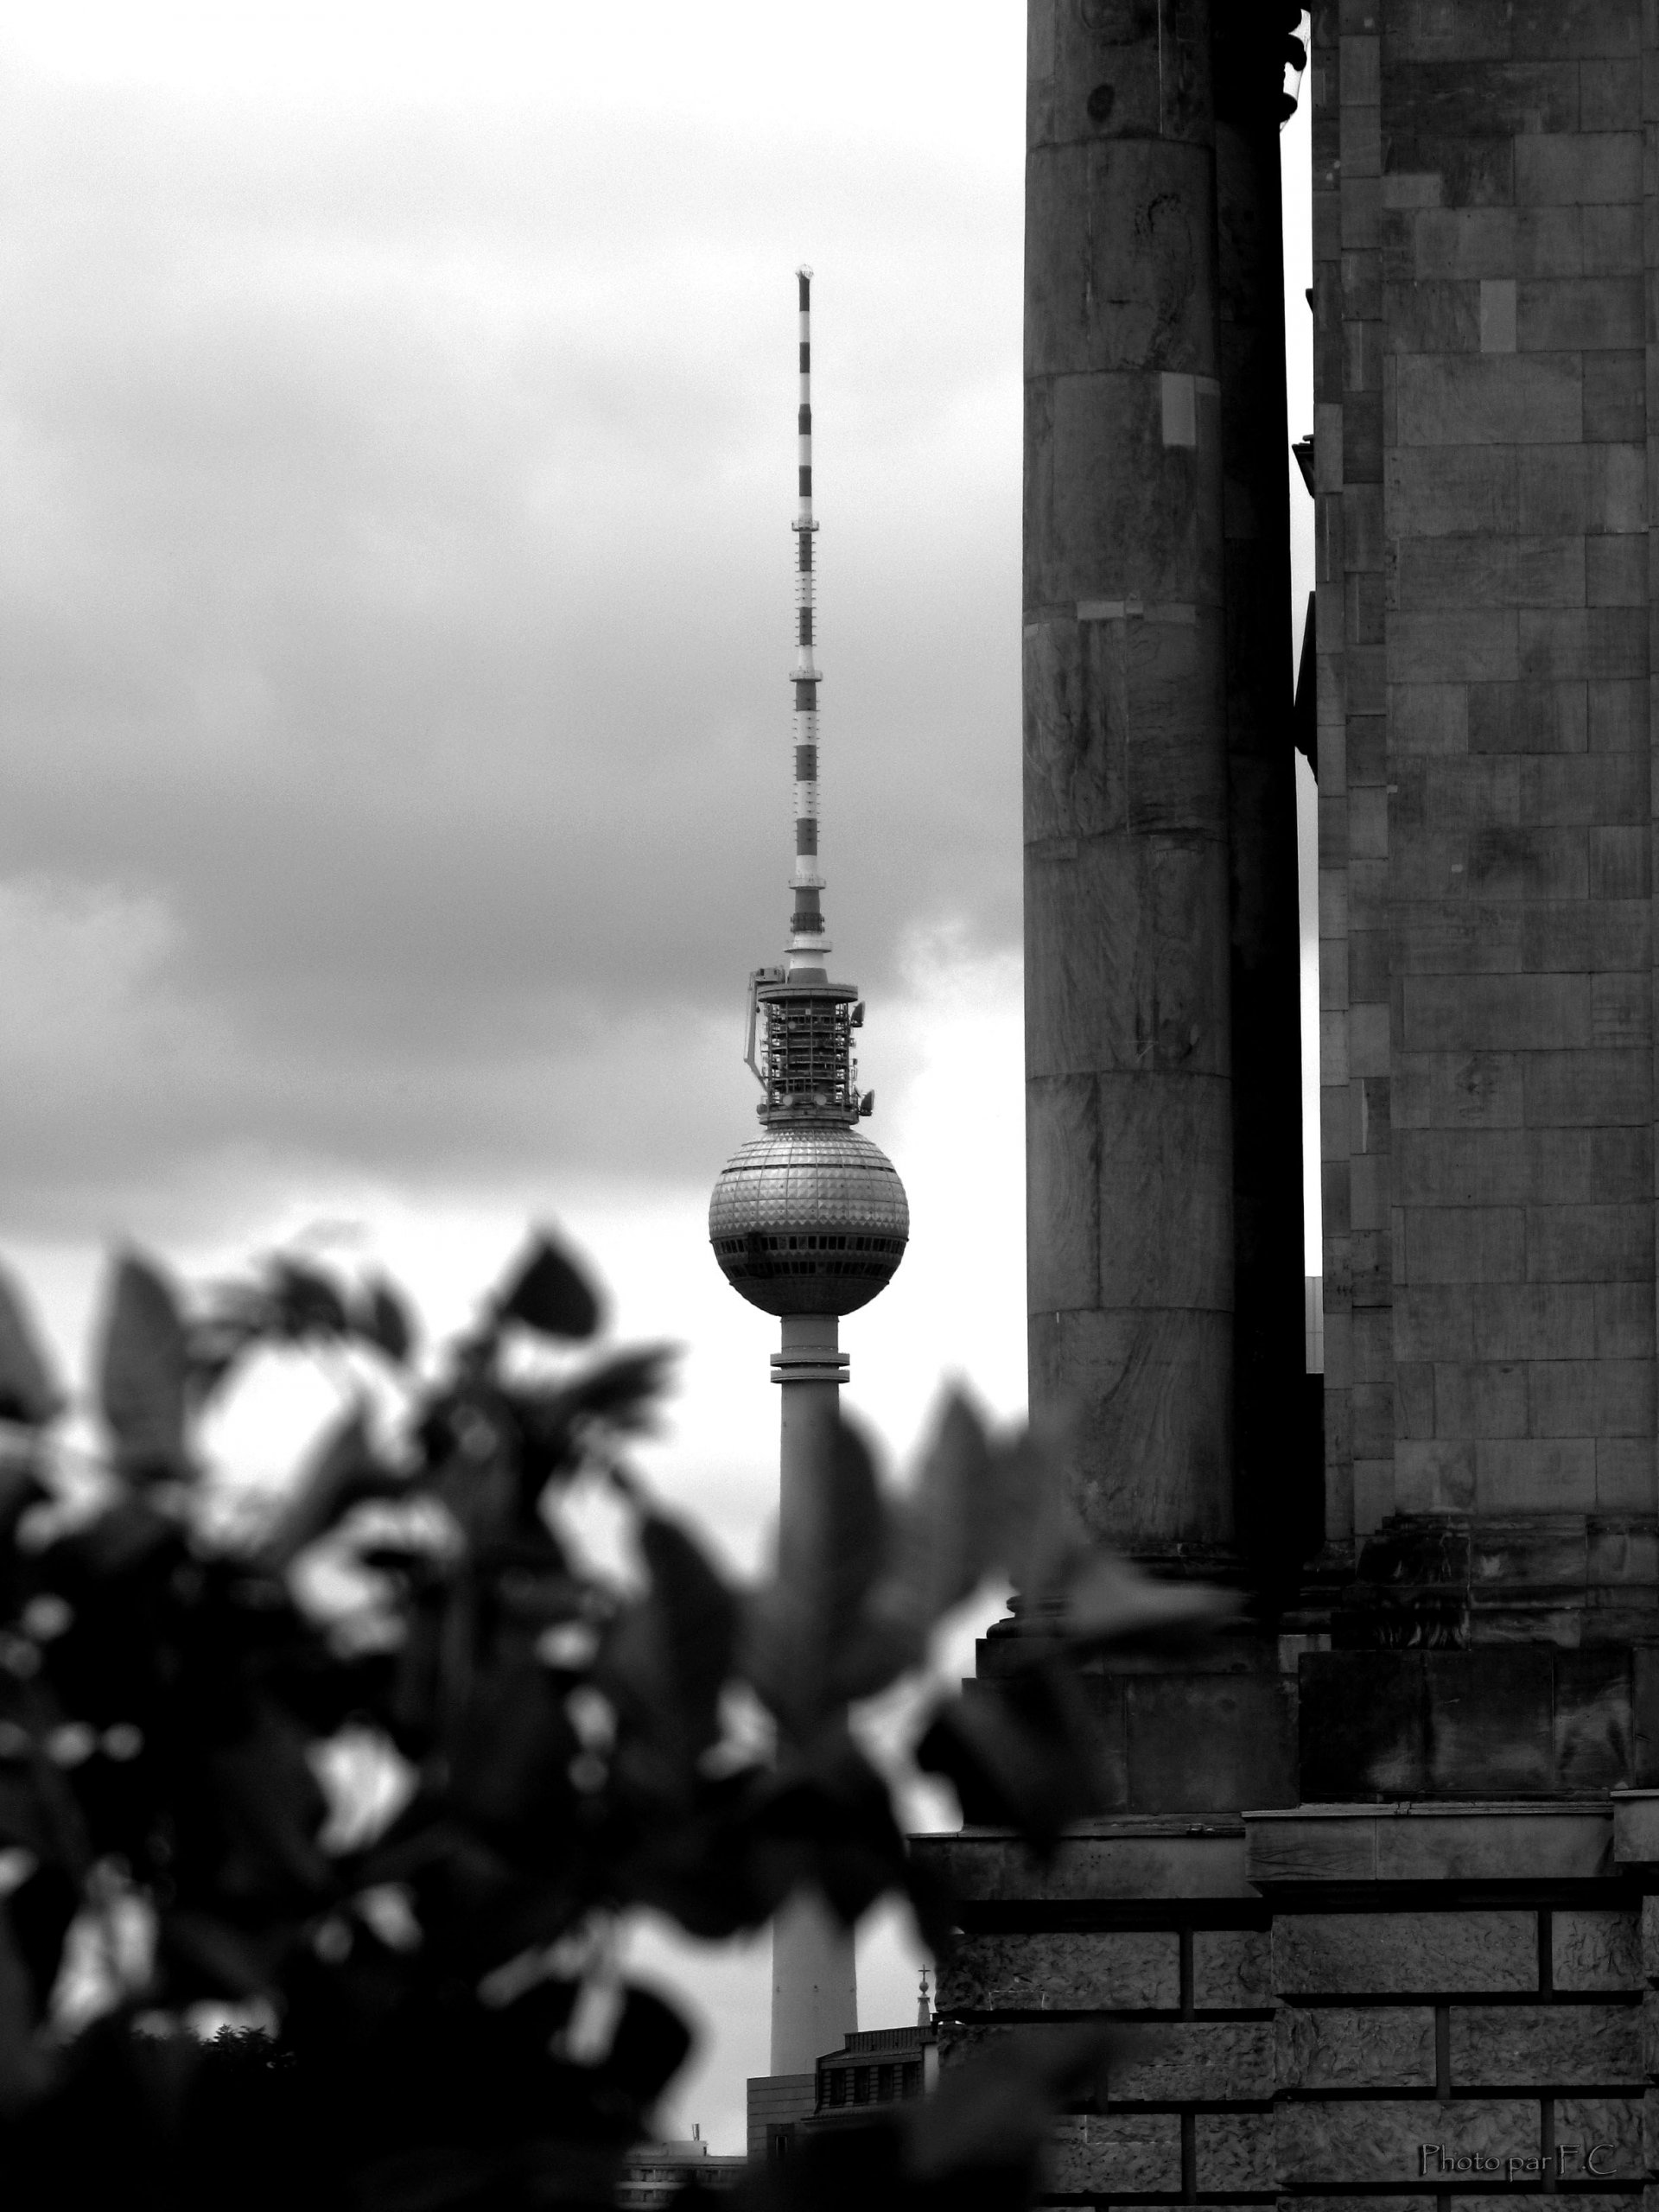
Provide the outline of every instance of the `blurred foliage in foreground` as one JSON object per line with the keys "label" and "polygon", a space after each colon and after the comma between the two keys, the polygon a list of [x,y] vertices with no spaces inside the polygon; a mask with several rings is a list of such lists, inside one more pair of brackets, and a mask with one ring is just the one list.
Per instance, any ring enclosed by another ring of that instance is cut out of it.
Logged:
{"label": "blurred foliage in foreground", "polygon": [[[1027,1437],[994,1438],[954,1399],[907,1493],[888,1498],[850,1426],[815,1525],[760,1588],[734,1589],[685,1524],[645,1497],[625,1458],[664,1385],[664,1350],[594,1351],[600,1300],[566,1254],[540,1237],[454,1343],[421,1357],[406,1301],[385,1282],[352,1283],[289,1256],[190,1298],[142,1256],[115,1262],[99,1325],[92,1405],[72,1408],[14,1288],[0,1279],[0,2165],[8,2207],[103,2201],[129,2208],[275,2207],[390,2212],[609,2203],[619,2165],[690,2045],[677,2012],[618,1974],[617,1928],[631,1909],[652,1907],[702,1938],[759,1929],[797,1885],[813,1884],[849,1923],[889,1892],[907,1898],[929,1942],[949,1946],[952,1903],[918,1881],[883,1777],[855,1739],[847,1709],[923,1666],[935,1624],[994,1574],[1012,1576],[1033,1632],[1019,1674],[969,1700],[929,1698],[912,1755],[955,1783],[969,1816],[1016,1828],[1039,1852],[1096,1800],[1077,1655],[1194,1615],[1204,1597],[1144,1581],[1080,1542],[1049,1456]],[[751,2177],[752,2202],[801,2212],[859,2190],[871,2203],[1019,2206],[1031,2195],[1046,2118],[1099,2073],[1105,2038],[1057,2030],[955,2073],[938,2095]],[[204,1460],[200,1424],[231,1376],[269,1346],[308,1347],[342,1382],[342,1415],[282,1496],[251,1511]],[[599,1490],[626,1518],[635,1570],[602,1573],[572,1538],[572,1509]]]}

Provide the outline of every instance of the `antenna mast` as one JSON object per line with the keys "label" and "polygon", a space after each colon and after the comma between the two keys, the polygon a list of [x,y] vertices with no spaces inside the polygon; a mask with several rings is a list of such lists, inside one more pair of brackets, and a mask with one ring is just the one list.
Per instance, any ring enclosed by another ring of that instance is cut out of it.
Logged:
{"label": "antenna mast", "polygon": [[824,881],[819,868],[819,818],[817,686],[821,678],[815,664],[816,586],[814,539],[818,525],[813,516],[810,378],[810,268],[804,264],[798,269],[799,338],[798,512],[792,526],[797,543],[797,657],[790,675],[794,686],[795,863],[791,882],[793,901],[786,967],[788,981],[825,981],[825,957],[832,949],[825,936],[820,895]]}

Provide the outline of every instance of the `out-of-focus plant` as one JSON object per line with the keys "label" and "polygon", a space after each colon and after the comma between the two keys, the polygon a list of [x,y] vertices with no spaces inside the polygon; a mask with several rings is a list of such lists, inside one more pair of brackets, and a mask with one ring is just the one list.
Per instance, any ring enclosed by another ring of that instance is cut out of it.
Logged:
{"label": "out-of-focus plant", "polygon": [[[96,1449],[65,1433],[71,1406],[14,1287],[0,1278],[0,2171],[9,2207],[104,2199],[136,2207],[358,2207],[380,2212],[607,2203],[621,2158],[689,2050],[689,2030],[662,1998],[618,1981],[614,1931],[622,1915],[652,1907],[702,1938],[758,1929],[796,1888],[810,1885],[850,1923],[884,1894],[907,1897],[929,1942],[950,1944],[952,1904],[918,1877],[882,1775],[857,1741],[848,1710],[924,1665],[936,1626],[991,1574],[1010,1574],[1023,1596],[1020,1664],[970,1699],[929,1700],[913,1757],[956,1784],[969,1817],[1012,1827],[1040,1852],[1096,1802],[1092,1732],[1075,1669],[1080,1653],[1198,1618],[1205,1594],[1147,1581],[1082,1542],[1052,1454],[1027,1436],[995,1437],[954,1396],[908,1491],[886,1495],[858,1432],[844,1425],[823,1509],[759,1588],[734,1588],[684,1522],[650,1498],[627,1460],[665,1385],[664,1348],[594,1351],[601,1301],[567,1253],[541,1236],[454,1342],[423,1357],[403,1295],[285,1255],[194,1297],[137,1254],[113,1263],[95,1347]],[[1023,2202],[1049,2112],[1102,2064],[1105,2038],[1083,2031],[976,2062],[927,2103],[753,2178],[758,2200],[806,2208],[853,2186],[893,2202]],[[201,1446],[203,1419],[244,1364],[276,1346],[307,1347],[358,1387],[308,1464],[262,1513],[231,1513]],[[607,1576],[571,1540],[571,1502],[597,1484],[612,1494],[631,1532],[635,1572]],[[228,2008],[244,2026],[209,2039],[195,2030]]]}

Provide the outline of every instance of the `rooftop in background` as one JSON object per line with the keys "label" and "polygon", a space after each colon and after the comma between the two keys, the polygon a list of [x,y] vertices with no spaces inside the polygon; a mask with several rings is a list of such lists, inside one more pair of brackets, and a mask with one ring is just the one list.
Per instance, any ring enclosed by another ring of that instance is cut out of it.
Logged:
{"label": "rooftop in background", "polygon": [[632,2212],[656,2212],[656,2208],[668,2205],[689,2180],[695,2177],[702,2187],[721,2191],[735,2190],[747,2162],[741,2156],[714,2153],[698,2133],[691,2139],[638,2145],[626,2159],[616,2191],[616,2203]]}
{"label": "rooftop in background", "polygon": [[937,2076],[937,2032],[933,2025],[913,2024],[899,2028],[849,2034],[841,2050],[818,2059],[814,2107],[802,2125],[808,2130],[858,2122],[872,2116],[871,2109],[921,2095]]}
{"label": "rooftop in background", "polygon": [[933,2085],[938,2073],[937,2032],[931,2023],[847,2034],[841,2047],[819,2057],[814,2073],[751,2078],[748,2083],[749,2154],[753,2159],[787,2155],[799,2134],[868,2120],[884,2107],[919,2096]]}

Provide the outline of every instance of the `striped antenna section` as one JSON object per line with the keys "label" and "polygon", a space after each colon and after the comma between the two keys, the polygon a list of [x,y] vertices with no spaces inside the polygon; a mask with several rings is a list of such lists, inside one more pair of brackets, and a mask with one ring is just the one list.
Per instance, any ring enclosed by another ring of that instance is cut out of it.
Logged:
{"label": "striped antenna section", "polygon": [[797,657],[790,676],[794,687],[795,864],[791,880],[793,901],[787,965],[791,978],[822,979],[825,956],[831,949],[825,937],[820,896],[824,880],[819,871],[819,829],[817,686],[821,679],[815,663],[816,590],[814,540],[818,525],[813,517],[810,385],[810,269],[804,265],[798,270],[799,325],[798,514],[792,525],[797,543]]}

